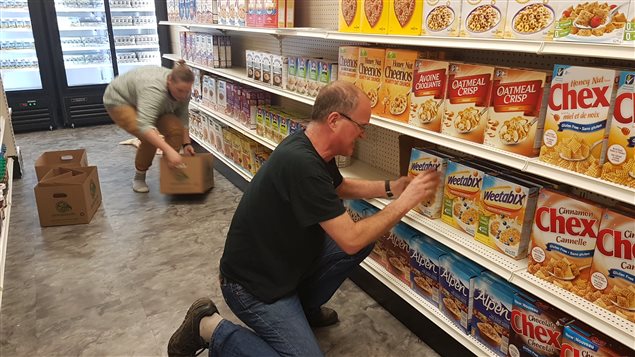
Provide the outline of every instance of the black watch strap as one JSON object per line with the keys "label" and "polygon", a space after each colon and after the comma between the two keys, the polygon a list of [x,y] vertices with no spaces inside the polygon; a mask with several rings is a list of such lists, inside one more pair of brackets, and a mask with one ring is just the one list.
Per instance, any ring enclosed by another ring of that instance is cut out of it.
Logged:
{"label": "black watch strap", "polygon": [[385,180],[385,189],[387,197],[390,198],[394,196],[393,192],[391,190],[390,184],[390,180]]}

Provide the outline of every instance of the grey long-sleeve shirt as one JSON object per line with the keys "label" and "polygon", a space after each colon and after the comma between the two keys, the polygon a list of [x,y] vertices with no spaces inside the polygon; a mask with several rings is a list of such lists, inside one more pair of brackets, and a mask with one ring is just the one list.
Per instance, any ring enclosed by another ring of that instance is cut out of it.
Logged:
{"label": "grey long-sleeve shirt", "polygon": [[129,105],[137,109],[137,123],[139,131],[143,133],[151,129],[156,129],[156,123],[159,117],[165,114],[174,114],[178,116],[187,130],[189,126],[189,102],[180,102],[173,100],[167,89],[167,78],[171,70],[166,68],[155,66],[144,66],[121,75],[112,80],[105,90],[103,100],[105,107],[113,107],[123,105]]}

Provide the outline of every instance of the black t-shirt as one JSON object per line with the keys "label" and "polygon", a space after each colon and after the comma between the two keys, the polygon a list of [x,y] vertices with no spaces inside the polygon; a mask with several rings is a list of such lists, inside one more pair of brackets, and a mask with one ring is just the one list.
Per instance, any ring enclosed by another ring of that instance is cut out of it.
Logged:
{"label": "black t-shirt", "polygon": [[334,188],[342,183],[343,179],[333,160],[326,162],[321,158],[303,131],[289,137],[278,146],[253,179],[244,194],[234,215],[228,234],[223,255],[220,262],[220,270],[227,279],[239,283],[252,294],[264,302],[270,303],[295,291],[300,281],[320,255],[325,235],[319,223],[339,216],[346,211]]}

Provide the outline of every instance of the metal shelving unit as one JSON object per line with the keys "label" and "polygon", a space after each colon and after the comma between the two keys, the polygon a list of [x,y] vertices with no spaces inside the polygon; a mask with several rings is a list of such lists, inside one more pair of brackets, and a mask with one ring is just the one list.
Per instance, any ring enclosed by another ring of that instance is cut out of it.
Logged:
{"label": "metal shelving unit", "polygon": [[214,155],[218,159],[237,173],[247,181],[250,182],[253,176],[250,172],[248,172],[237,164],[232,160],[226,157],[225,155],[206,143],[205,141],[190,133],[190,137],[193,139],[204,148]]}

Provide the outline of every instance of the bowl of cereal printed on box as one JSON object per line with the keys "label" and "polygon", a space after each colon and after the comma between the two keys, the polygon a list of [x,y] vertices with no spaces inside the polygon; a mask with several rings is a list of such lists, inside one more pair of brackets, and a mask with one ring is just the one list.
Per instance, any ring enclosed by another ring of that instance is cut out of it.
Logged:
{"label": "bowl of cereal printed on box", "polygon": [[483,33],[497,26],[502,18],[500,10],[496,6],[487,4],[488,5],[482,5],[475,8],[467,15],[465,22],[465,29],[470,32],[475,33]]}
{"label": "bowl of cereal printed on box", "polygon": [[450,6],[446,5],[442,5],[434,8],[428,15],[426,19],[426,28],[432,32],[437,32],[442,31],[446,29],[454,22],[455,18],[455,12]]}
{"label": "bowl of cereal printed on box", "polygon": [[554,9],[547,4],[535,3],[526,6],[519,10],[514,16],[512,20],[512,28],[515,33],[519,35],[531,35],[541,31],[550,26],[555,21]]}

